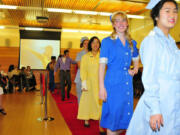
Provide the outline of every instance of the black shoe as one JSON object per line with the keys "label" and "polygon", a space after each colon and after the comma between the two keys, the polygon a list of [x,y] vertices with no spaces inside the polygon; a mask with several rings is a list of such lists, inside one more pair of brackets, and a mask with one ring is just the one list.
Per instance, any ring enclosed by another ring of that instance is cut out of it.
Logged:
{"label": "black shoe", "polygon": [[90,126],[90,124],[84,124],[84,127],[89,128]]}
{"label": "black shoe", "polygon": [[32,91],[33,91],[37,88],[33,87],[29,90]]}
{"label": "black shoe", "polygon": [[100,135],[106,135],[106,132],[100,132],[99,131]]}
{"label": "black shoe", "polygon": [[29,88],[26,88],[25,91],[28,92],[29,90]]}
{"label": "black shoe", "polygon": [[19,89],[16,91],[21,92],[23,92]]}
{"label": "black shoe", "polygon": [[6,115],[7,113],[3,110],[5,109],[0,109],[0,113],[3,113],[1,114]]}

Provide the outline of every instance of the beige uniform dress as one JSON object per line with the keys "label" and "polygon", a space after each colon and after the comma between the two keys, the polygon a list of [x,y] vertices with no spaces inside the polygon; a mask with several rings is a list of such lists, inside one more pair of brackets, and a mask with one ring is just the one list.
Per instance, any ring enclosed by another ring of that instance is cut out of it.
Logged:
{"label": "beige uniform dress", "polygon": [[82,83],[82,87],[86,87],[87,91],[83,91],[81,96],[79,105],[78,114],[77,118],[83,120],[87,120],[91,119],[95,120],[99,120],[101,115],[102,101],[100,101],[99,96],[99,84],[98,79],[99,61],[99,53],[95,56],[90,52],[89,52],[83,56],[81,60],[80,69],[80,75]]}

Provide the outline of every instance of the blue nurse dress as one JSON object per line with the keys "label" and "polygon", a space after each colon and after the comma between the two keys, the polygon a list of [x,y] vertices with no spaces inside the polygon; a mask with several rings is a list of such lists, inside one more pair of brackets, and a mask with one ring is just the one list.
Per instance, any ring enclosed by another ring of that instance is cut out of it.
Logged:
{"label": "blue nurse dress", "polygon": [[129,70],[131,63],[133,57],[135,61],[137,58],[138,60],[138,50],[136,47],[137,42],[133,40],[133,49],[131,49],[129,44],[127,40],[126,39],[125,47],[122,43],[118,37],[116,39],[112,39],[108,37],[104,39],[103,38],[100,53],[100,63],[107,63],[107,69],[105,77],[104,83],[107,93],[107,101],[103,103],[101,120],[100,121],[100,126],[104,128],[107,128],[113,131],[115,131],[121,129],[127,129],[128,126],[133,112],[133,94],[132,77],[128,72],[128,68]]}
{"label": "blue nurse dress", "polygon": [[[140,52],[141,59],[143,66],[143,73],[142,78],[143,84],[145,88],[145,91],[140,100],[136,108],[132,118],[126,135],[180,135],[180,51],[177,47],[175,42],[171,36],[166,37],[161,30],[156,26],[153,31],[151,31],[149,35],[144,39],[141,45]],[[162,114],[164,122],[164,126],[160,128],[160,131],[153,132],[149,124],[150,116],[156,114]]]}

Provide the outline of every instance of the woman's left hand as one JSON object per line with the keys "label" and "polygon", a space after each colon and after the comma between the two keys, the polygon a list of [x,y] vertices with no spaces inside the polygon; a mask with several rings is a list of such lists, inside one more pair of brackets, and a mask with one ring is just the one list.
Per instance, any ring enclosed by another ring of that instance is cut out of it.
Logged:
{"label": "woman's left hand", "polygon": [[128,71],[131,76],[133,76],[138,73],[138,69],[129,69]]}

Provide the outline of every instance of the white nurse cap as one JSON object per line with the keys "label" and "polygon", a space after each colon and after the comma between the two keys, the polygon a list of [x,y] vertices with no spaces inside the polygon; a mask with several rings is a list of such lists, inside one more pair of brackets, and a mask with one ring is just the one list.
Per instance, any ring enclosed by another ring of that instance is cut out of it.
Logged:
{"label": "white nurse cap", "polygon": [[146,9],[151,9],[155,7],[161,0],[149,0],[151,1],[147,4]]}

